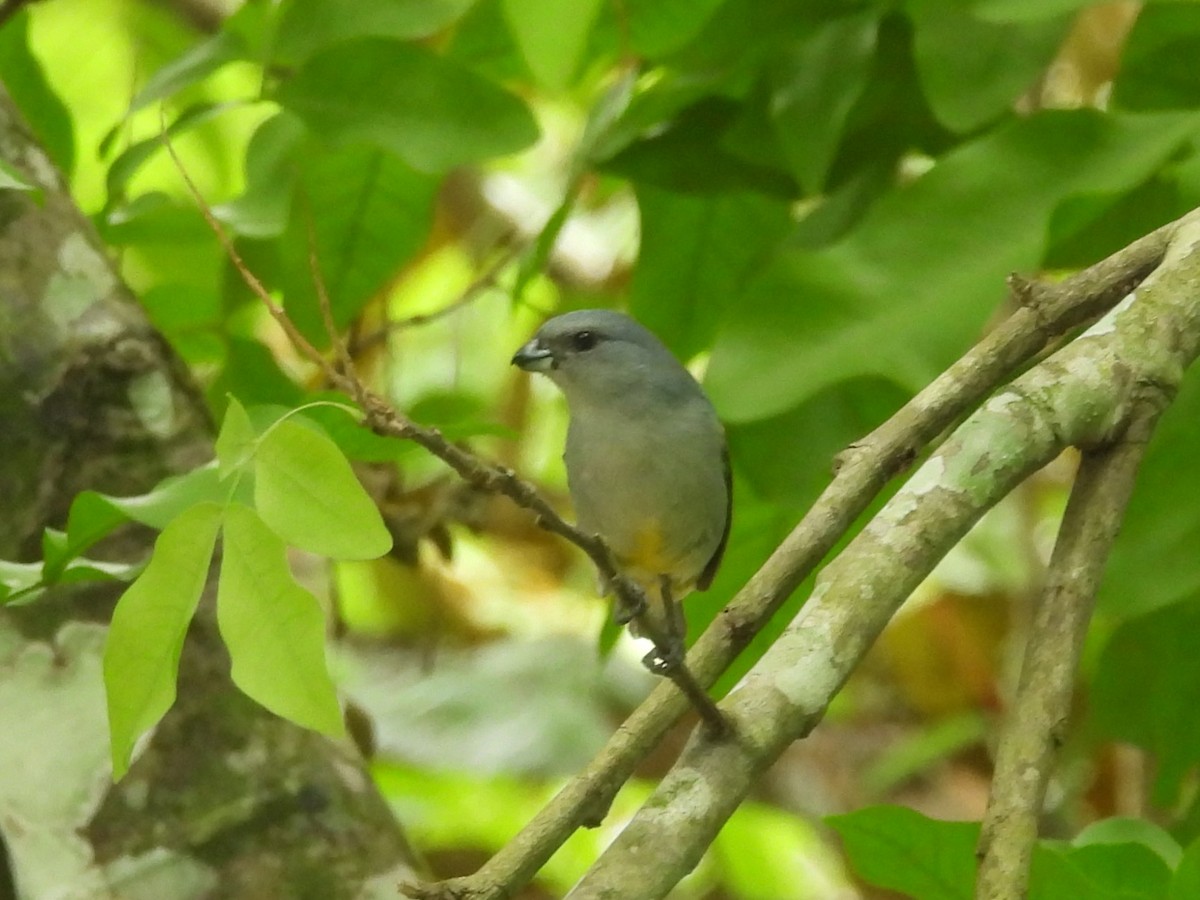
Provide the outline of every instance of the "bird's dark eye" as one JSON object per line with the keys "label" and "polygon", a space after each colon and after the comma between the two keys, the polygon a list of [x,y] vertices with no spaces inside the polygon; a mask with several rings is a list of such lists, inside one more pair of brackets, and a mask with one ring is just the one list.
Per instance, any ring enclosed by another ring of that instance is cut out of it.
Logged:
{"label": "bird's dark eye", "polygon": [[574,350],[579,351],[587,351],[594,347],[598,341],[598,337],[595,332],[587,330],[582,330],[575,333],[571,336],[571,344]]}

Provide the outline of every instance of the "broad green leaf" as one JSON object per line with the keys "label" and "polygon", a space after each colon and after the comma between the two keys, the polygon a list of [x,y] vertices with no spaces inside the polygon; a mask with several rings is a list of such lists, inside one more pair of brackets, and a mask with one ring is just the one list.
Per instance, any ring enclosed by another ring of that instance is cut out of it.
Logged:
{"label": "broad green leaf", "polygon": [[246,187],[243,193],[232,201],[212,207],[214,215],[241,235],[257,238],[278,237],[286,227],[291,209],[293,192],[299,167],[297,156],[307,133],[299,119],[285,110],[263,122],[258,128],[247,147],[245,165]]}
{"label": "broad green leaf", "polygon": [[769,112],[783,150],[798,181],[812,194],[821,191],[852,108],[866,86],[874,59],[879,21],[875,12],[831,20],[811,35],[798,40],[783,50],[780,61],[769,72],[770,91]]}
{"label": "broad green leaf", "polygon": [[255,508],[269,527],[288,543],[305,550],[338,559],[371,559],[386,553],[393,542],[375,504],[362,488],[345,457],[331,440],[310,428],[289,419],[280,422],[263,437],[255,458]]}
{"label": "broad green leaf", "polygon": [[955,132],[970,131],[1011,110],[1015,100],[1030,88],[1044,72],[1059,48],[1069,23],[1064,17],[1024,23],[993,23],[941,3],[930,3],[914,22],[913,54],[925,93],[938,119]]}
{"label": "broad green leaf", "polygon": [[568,85],[578,69],[580,60],[587,45],[588,37],[601,4],[600,0],[504,0],[503,5],[508,25],[532,73],[539,82],[552,89],[560,89]]}
{"label": "broad green leaf", "polygon": [[43,66],[31,51],[28,40],[30,16],[28,9],[18,9],[15,15],[0,28],[0,80],[9,96],[23,112],[29,125],[55,164],[65,173],[70,173],[75,167],[74,124],[69,110],[47,80]]}
{"label": "broad green leaf", "polygon": [[1167,900],[1193,900],[1200,895],[1200,838],[1187,845],[1180,862],[1174,872],[1167,895]]}
{"label": "broad green leaf", "polygon": [[415,170],[391,154],[369,146],[356,146],[308,156],[301,163],[302,200],[294,203],[281,247],[282,281],[286,308],[298,327],[320,346],[328,343],[318,304],[310,248],[310,226],[315,245],[315,257],[338,327],[345,327],[358,316],[366,302],[384,289],[419,250],[428,238],[438,180]]}
{"label": "broad green leaf", "polygon": [[871,884],[925,900],[968,900],[972,897],[976,866],[974,854],[979,834],[979,823],[934,821],[908,808],[879,806],[861,809],[846,815],[828,817],[826,821],[841,837],[847,854],[856,872]]}
{"label": "broad green leaf", "polygon": [[721,4],[721,0],[628,0],[623,4],[622,13],[627,19],[630,36],[635,50],[642,55],[653,58],[664,55],[682,46],[699,33],[706,23]]}
{"label": "broad green leaf", "polygon": [[[1159,422],[1138,473],[1137,483],[1123,519],[1120,534],[1109,558],[1098,599],[1098,612],[1106,617],[1126,620],[1186,599],[1191,606],[1200,595],[1200,568],[1197,564],[1197,549],[1200,545],[1200,504],[1180,502],[1180,498],[1200,496],[1200,468],[1194,464],[1199,449],[1196,423],[1200,414],[1200,379],[1193,370]],[[1125,639],[1154,642],[1171,638],[1154,627],[1154,620],[1140,620],[1129,624],[1139,630]],[[1169,711],[1137,701],[1135,720],[1145,715],[1166,716]],[[1168,719],[1163,718],[1161,738],[1170,744]],[[1112,684],[1125,697],[1137,686]],[[1168,615],[1165,623],[1186,614],[1186,606]],[[1173,670],[1165,668],[1155,677],[1171,679]],[[1196,654],[1185,653],[1184,669]],[[1152,666],[1152,660],[1144,660],[1139,666]],[[1119,672],[1112,672],[1110,678],[1119,679]],[[1120,709],[1113,708],[1112,716],[1120,715]],[[1169,690],[1169,684],[1161,684],[1161,690]]]}
{"label": "broad green leaf", "polygon": [[[1016,22],[1035,21],[1058,17],[1094,5],[1092,0],[973,0],[968,6],[981,19],[997,22]],[[949,6],[954,6],[954,0],[950,0]]]}
{"label": "broad green leaf", "polygon": [[355,38],[372,36],[405,39],[428,37],[452,24],[473,6],[477,0],[374,0],[370,3],[347,3],[342,0],[293,0],[284,6],[273,50],[277,59],[290,63],[301,62],[316,52],[337,43]]}
{"label": "broad green leaf", "polygon": [[1071,841],[1072,847],[1079,848],[1093,845],[1138,844],[1153,851],[1167,868],[1173,870],[1179,865],[1184,852],[1172,834],[1150,820],[1130,817],[1115,816],[1096,821],[1088,826]]}
{"label": "broad green leaf", "polygon": [[344,729],[340,705],[325,662],[325,617],[317,599],[297,583],[288,568],[285,545],[263,522],[254,511],[237,503],[227,509],[223,530],[223,548],[218,589],[218,625],[232,660],[232,680],[241,690],[269,710],[300,725],[333,735],[342,735]]}
{"label": "broad green leaf", "polygon": [[1165,896],[1171,873],[1166,863],[1154,850],[1140,842],[1101,843],[1073,846],[1043,840],[1036,849],[1031,872],[1029,900],[1062,900],[1066,898],[1087,898],[1091,900],[1160,900]]}
{"label": "broad green leaf", "polygon": [[1200,125],[1198,115],[1103,115],[1089,111],[1049,112],[1005,126],[955,149],[915,182],[880,199],[855,231],[840,243],[818,252],[794,251],[782,254],[737,297],[739,315],[727,317],[714,347],[706,384],[719,411],[729,420],[748,421],[777,414],[828,385],[853,376],[878,375],[916,391],[967,348],[1005,293],[1005,277],[1012,271],[1035,271],[1042,255],[1048,220],[1061,200],[1081,193],[1132,188],[1160,168]]}
{"label": "broad green leaf", "polygon": [[335,45],[315,55],[279,89],[278,99],[303,119],[311,129],[334,144],[368,142],[391,151],[420,171],[442,172],[454,166],[512,153],[534,143],[539,130],[528,108],[519,98],[471,71],[420,46],[383,38],[364,38]]}
{"label": "broad green leaf", "polygon": [[[227,489],[220,485],[216,464],[209,463],[188,473],[166,479],[147,494],[126,498],[112,497],[96,494],[92,496],[109,504],[129,519],[154,528],[162,529],[184,510],[191,506],[204,502],[221,502],[226,499]],[[68,516],[68,533],[72,533],[72,516]],[[82,493],[77,500],[86,495]]]}
{"label": "broad green leaf", "polygon": [[1200,655],[1194,651],[1195,637],[1200,627],[1200,597],[1194,596],[1125,622],[1112,634],[1100,657],[1089,706],[1093,726],[1102,736],[1135,743],[1154,754],[1157,760],[1155,799],[1161,806],[1172,806],[1184,774],[1200,760],[1200,721],[1194,714],[1196,696],[1200,696]]}
{"label": "broad green leaf", "polygon": [[114,779],[120,779],[128,769],[135,741],[158,722],[174,702],[176,676],[184,637],[204,587],[223,510],[215,504],[206,503],[194,506],[173,520],[158,538],[149,565],[117,602],[106,642],[103,665],[107,697]]}
{"label": "broad green leaf", "polygon": [[710,97],[682,111],[666,128],[626,147],[604,161],[603,169],[634,181],[681,193],[707,194],[752,191],[791,199],[799,193],[790,173],[746,159],[725,148],[722,138],[735,124],[743,111],[740,105],[726,98]]}
{"label": "broad green leaf", "polygon": [[125,498],[106,495],[93,491],[83,491],[74,498],[68,513],[65,545],[61,549],[62,558],[73,558],[126,522],[133,521],[161,530],[188,508],[204,502],[224,502],[228,491],[220,486],[215,464],[208,464],[185,474],[166,479],[147,494]]}
{"label": "broad green leaf", "polygon": [[244,407],[232,395],[227,405],[221,428],[215,443],[215,451],[218,464],[219,479],[224,480],[244,467],[249,461],[254,449],[256,434]]}
{"label": "broad green leaf", "polygon": [[1139,13],[1121,56],[1121,66],[1113,85],[1113,105],[1120,108],[1147,110],[1154,109],[1195,109],[1200,103],[1200,72],[1194,63],[1200,50],[1200,7],[1193,3],[1153,3],[1145,6]]}
{"label": "broad green leaf", "polygon": [[639,256],[630,289],[629,311],[659,336],[682,358],[687,359],[711,344],[717,324],[748,278],[759,269],[792,224],[788,204],[756,193],[729,193],[707,196],[681,195],[642,185],[637,187],[641,234]]}

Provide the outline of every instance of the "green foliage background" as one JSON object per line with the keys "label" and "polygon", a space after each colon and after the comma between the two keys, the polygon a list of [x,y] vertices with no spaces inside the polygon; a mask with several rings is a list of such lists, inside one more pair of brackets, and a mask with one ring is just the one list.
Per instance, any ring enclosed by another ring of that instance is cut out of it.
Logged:
{"label": "green foliage background", "polygon": [[[501,261],[498,283],[452,321],[396,335],[379,379],[404,410],[498,453],[509,354],[546,311],[594,304],[627,307],[682,356],[707,361],[705,383],[730,431],[739,507],[727,561],[712,592],[689,603],[690,627],[700,630],[786,533],[826,481],[831,456],[880,421],[958,356],[1005,307],[1007,273],[1064,272],[1089,264],[1200,204],[1200,5],[1146,3],[1126,41],[1102,101],[1054,89],[1052,65],[1086,3],[1075,0],[911,0],[902,3],[771,0],[501,0],[247,1],[209,35],[187,27],[166,8],[127,0],[48,0],[20,13],[0,31],[0,74],[160,329],[200,378],[220,419],[232,394],[248,407],[294,408],[309,392],[180,183],[156,136],[164,122],[191,174],[251,266],[313,341],[324,342],[310,269],[311,241],[340,326],[364,331],[453,302],[486,265]],[[1148,750],[1156,772],[1146,824],[1044,848],[1034,872],[1036,896],[1186,897],[1197,874],[1196,728],[1188,719],[1200,682],[1192,650],[1199,601],[1200,389],[1193,383],[1177,400],[1156,436],[1106,579],[1088,653],[1076,758],[1082,759],[1115,738]],[[855,810],[833,822],[860,878],[919,897],[970,896],[971,830],[884,807]],[[778,860],[827,856],[803,820],[757,805],[730,824],[705,876],[741,897],[825,896]],[[483,780],[469,789],[520,816],[431,815],[397,803],[431,845],[495,847],[534,805],[540,788]],[[352,458],[397,461],[410,484],[439,472],[421,454],[354,436],[332,418],[320,422]],[[522,470],[561,487],[553,450],[561,420],[520,444]],[[446,776],[380,765],[381,785],[443,798],[464,788]],[[565,250],[580,232],[608,263],[593,275]],[[579,872],[566,851],[546,877],[561,886]],[[1095,814],[1081,802],[1061,812],[1074,832]],[[256,519],[240,525],[247,542],[273,540]],[[452,197],[466,189],[476,209],[466,220]],[[991,557],[996,580],[1026,576]],[[776,860],[751,869],[727,861],[747,857]],[[539,394],[545,416],[562,414]]]}

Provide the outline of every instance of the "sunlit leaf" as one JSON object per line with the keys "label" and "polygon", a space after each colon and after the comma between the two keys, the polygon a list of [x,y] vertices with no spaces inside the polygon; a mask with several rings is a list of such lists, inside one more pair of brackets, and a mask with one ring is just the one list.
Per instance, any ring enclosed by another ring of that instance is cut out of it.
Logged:
{"label": "sunlit leaf", "polygon": [[297,547],[337,559],[368,559],[378,557],[391,548],[392,540],[375,504],[362,488],[345,457],[332,441],[310,428],[291,420],[285,420],[273,427],[262,440],[255,458],[255,508],[269,527],[287,542]]}
{"label": "sunlit leaf", "polygon": [[465,13],[478,0],[374,0],[370,3],[347,3],[342,0],[295,0],[285,5],[273,50],[278,58],[293,63],[302,61],[315,52],[334,44],[355,38],[371,36],[407,39],[427,37],[451,24]]}
{"label": "sunlit leaf", "polygon": [[556,89],[566,86],[576,71],[585,48],[590,30],[601,5],[600,0],[504,0],[503,5],[507,21],[531,71],[537,79],[548,87]]}
{"label": "sunlit leaf", "polygon": [[234,397],[230,397],[226,408],[223,422],[215,444],[219,479],[224,480],[247,464],[254,449],[256,433],[244,408]]}
{"label": "sunlit leaf", "polygon": [[231,657],[233,681],[242,691],[273,712],[306,727],[334,736],[344,731],[340,706],[325,663],[325,618],[317,599],[297,584],[288,567],[285,545],[250,508],[235,503],[227,510],[223,531],[223,548],[218,590],[218,625]]}
{"label": "sunlit leaf", "polygon": [[194,506],[173,520],[158,538],[149,565],[116,604],[104,652],[104,678],[107,696],[114,779],[119,779],[128,769],[135,741],[159,721],[175,700],[175,683],[184,636],[204,587],[223,510],[215,504],[206,503]]}

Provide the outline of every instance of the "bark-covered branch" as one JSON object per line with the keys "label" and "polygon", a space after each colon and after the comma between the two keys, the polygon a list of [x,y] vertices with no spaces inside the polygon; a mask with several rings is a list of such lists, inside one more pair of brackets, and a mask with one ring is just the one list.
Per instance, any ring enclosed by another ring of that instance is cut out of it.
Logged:
{"label": "bark-covered branch", "polygon": [[1200,282],[1200,216],[1192,214],[1168,232],[1171,253],[1129,298],[1085,334],[1013,382],[971,415],[819,577],[807,605],[721,708],[735,724],[737,741],[712,742],[696,736],[657,790],[571,894],[572,898],[652,898],[664,896],[696,863],[757,778],[790,742],[807,734],[899,605],[980,516],[1026,477],[1069,446],[1098,447],[1121,439],[1146,402],[1156,405],[1172,395],[1200,347],[1200,299],[1194,286]]}
{"label": "bark-covered branch", "polygon": [[1164,393],[1150,393],[1142,411],[1136,411],[1123,437],[1115,443],[1085,452],[1071,493],[1027,643],[1016,698],[1008,712],[997,752],[991,791],[978,851],[980,863],[975,896],[981,900],[1019,900],[1027,895],[1029,867],[1037,837],[1038,823],[1051,769],[1066,738],[1076,669],[1101,577],[1122,519],[1151,430],[1163,407]]}

